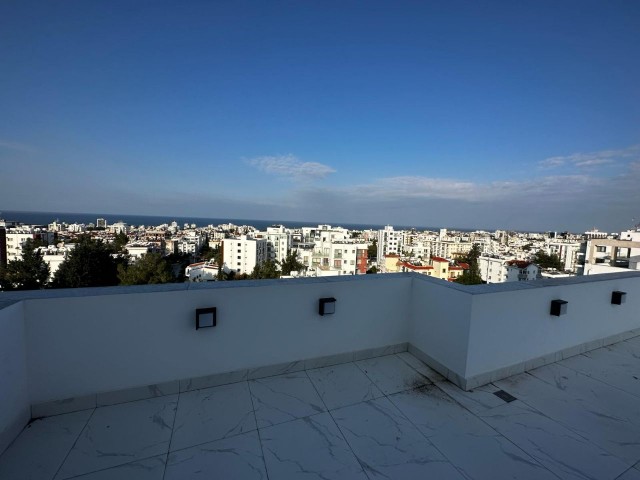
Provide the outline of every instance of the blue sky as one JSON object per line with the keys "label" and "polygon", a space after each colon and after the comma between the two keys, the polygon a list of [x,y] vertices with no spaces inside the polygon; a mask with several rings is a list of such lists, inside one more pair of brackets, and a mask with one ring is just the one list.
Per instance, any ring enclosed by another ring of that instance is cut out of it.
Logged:
{"label": "blue sky", "polygon": [[20,2],[0,3],[0,209],[183,215],[192,216],[544,230],[625,229],[640,221],[640,3],[627,1],[529,2],[317,2],[99,1]]}

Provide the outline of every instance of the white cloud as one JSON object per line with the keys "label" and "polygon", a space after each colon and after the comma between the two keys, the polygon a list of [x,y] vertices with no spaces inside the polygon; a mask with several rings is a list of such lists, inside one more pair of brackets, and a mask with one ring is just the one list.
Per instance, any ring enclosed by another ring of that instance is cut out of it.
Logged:
{"label": "white cloud", "polygon": [[388,199],[439,199],[476,202],[502,200],[507,201],[511,198],[516,198],[526,196],[532,197],[565,195],[584,190],[590,187],[595,187],[601,183],[601,179],[585,175],[556,175],[523,180],[516,180],[485,182],[475,182],[467,180],[413,176],[405,176],[382,178],[370,184],[360,185],[348,189],[356,196],[364,198],[381,200]]}
{"label": "white cloud", "polygon": [[266,173],[275,175],[297,181],[303,181],[303,182],[321,179],[336,171],[330,166],[315,162],[302,162],[292,154],[281,156],[267,156],[259,157],[248,160],[249,164]]}
{"label": "white cloud", "polygon": [[605,150],[596,152],[584,153],[576,153],[565,156],[554,156],[538,162],[538,166],[542,168],[556,168],[564,166],[573,166],[581,168],[591,167],[615,163],[619,161],[637,158],[640,158],[640,145],[635,145],[624,149],[616,150]]}

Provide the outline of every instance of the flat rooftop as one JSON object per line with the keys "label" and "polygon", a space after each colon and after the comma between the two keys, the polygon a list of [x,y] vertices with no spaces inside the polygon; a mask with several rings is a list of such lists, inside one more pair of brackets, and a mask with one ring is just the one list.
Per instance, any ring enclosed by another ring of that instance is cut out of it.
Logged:
{"label": "flat rooftop", "polygon": [[406,352],[258,379],[238,381],[215,387],[84,410],[32,421],[0,458],[0,479],[163,480],[213,478],[238,479],[515,479],[640,479],[640,337],[635,337],[465,392]]}

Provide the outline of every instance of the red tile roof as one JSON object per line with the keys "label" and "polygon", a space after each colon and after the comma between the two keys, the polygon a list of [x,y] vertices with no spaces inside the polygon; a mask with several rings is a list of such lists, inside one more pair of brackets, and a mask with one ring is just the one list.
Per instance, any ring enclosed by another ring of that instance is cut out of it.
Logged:
{"label": "red tile roof", "polygon": [[431,256],[431,258],[433,261],[440,262],[444,262],[448,263],[448,260],[441,257],[435,256]]}

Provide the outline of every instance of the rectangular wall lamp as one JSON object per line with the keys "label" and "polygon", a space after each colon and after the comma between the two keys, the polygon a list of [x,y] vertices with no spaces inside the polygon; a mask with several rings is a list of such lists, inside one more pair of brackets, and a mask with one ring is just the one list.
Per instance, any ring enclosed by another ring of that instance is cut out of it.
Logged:
{"label": "rectangular wall lamp", "polygon": [[207,328],[216,326],[216,307],[210,308],[202,308],[196,309],[196,330],[203,328]]}
{"label": "rectangular wall lamp", "polygon": [[319,315],[323,316],[333,314],[335,313],[335,305],[336,299],[331,297],[329,298],[323,298],[319,299]]}
{"label": "rectangular wall lamp", "polygon": [[556,299],[551,301],[550,315],[556,316],[560,316],[566,314],[567,312],[567,306],[568,302],[560,299]]}
{"label": "rectangular wall lamp", "polygon": [[621,305],[626,302],[626,297],[627,293],[626,292],[618,291],[613,291],[612,293],[611,300],[611,304],[617,305]]}

